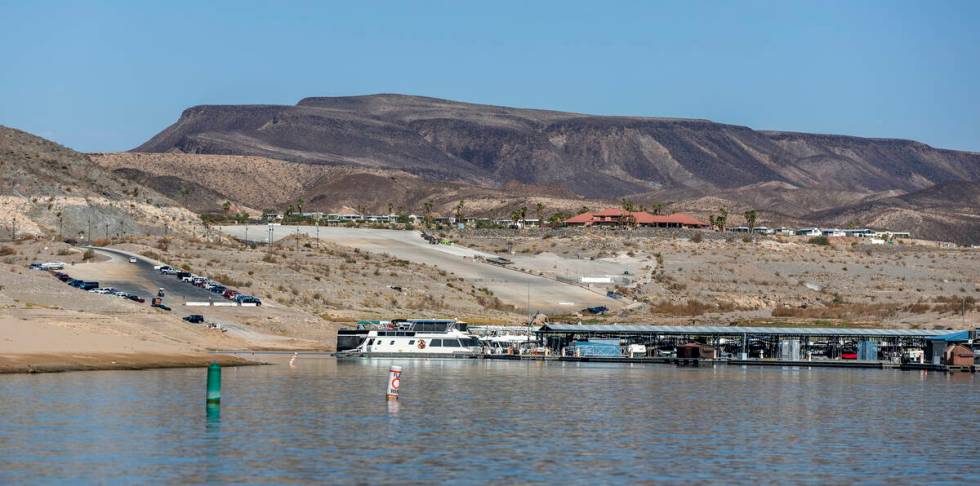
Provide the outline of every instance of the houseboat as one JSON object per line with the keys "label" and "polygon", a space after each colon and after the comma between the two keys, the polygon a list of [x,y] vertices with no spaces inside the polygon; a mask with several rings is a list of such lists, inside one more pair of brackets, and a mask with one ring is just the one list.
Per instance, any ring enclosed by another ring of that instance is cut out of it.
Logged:
{"label": "houseboat", "polygon": [[453,320],[429,319],[398,319],[389,321],[376,321],[368,323],[359,323],[356,328],[338,330],[336,357],[436,357],[467,358],[481,356],[483,349],[480,339],[468,333],[466,323]]}

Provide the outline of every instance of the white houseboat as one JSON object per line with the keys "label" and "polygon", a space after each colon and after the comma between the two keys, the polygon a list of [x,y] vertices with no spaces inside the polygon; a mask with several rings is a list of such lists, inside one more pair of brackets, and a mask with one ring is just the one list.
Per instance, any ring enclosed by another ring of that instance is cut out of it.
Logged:
{"label": "white houseboat", "polygon": [[337,344],[337,357],[451,357],[455,358],[476,357],[482,355],[482,345],[479,338],[467,333],[467,324],[453,320],[429,319],[399,319],[390,321],[380,321],[376,323],[360,324],[354,329],[342,329],[338,331]]}

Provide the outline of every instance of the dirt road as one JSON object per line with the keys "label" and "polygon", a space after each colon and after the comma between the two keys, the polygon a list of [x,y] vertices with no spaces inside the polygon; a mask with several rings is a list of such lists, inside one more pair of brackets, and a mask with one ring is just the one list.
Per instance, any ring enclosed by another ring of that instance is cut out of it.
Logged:
{"label": "dirt road", "polygon": [[[465,279],[478,287],[486,287],[504,302],[526,310],[530,302],[530,312],[543,312],[549,314],[572,312],[587,307],[604,305],[612,309],[620,307],[622,303],[597,292],[581,287],[483,262],[475,257],[490,257],[494,255],[458,246],[432,245],[421,238],[419,232],[390,230],[319,227],[319,239],[375,253],[382,253],[417,263],[432,265]],[[317,237],[317,229],[312,226],[273,226],[273,240],[278,241],[287,236],[298,234]],[[266,241],[269,235],[268,226],[249,226],[247,232],[250,240]],[[246,226],[227,226],[220,229],[235,238],[245,238]]]}

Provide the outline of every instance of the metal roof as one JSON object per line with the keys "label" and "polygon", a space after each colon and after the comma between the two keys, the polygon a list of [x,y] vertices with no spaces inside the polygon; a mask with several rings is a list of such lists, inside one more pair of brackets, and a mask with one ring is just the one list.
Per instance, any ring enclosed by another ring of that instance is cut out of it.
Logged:
{"label": "metal roof", "polygon": [[958,335],[968,331],[940,330],[856,328],[826,328],[768,327],[710,326],[677,326],[634,324],[611,324],[595,325],[548,323],[537,332],[544,333],[597,333],[630,334],[693,335],[733,335],[748,334],[757,335],[812,336],[874,336],[927,337]]}

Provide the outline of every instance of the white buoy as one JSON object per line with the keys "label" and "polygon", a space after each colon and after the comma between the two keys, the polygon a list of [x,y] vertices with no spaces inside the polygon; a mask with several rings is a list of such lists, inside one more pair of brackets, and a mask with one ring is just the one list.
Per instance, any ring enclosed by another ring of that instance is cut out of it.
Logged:
{"label": "white buoy", "polygon": [[388,377],[387,383],[386,400],[396,400],[399,398],[400,376],[402,370],[400,366],[394,365],[390,367]]}

